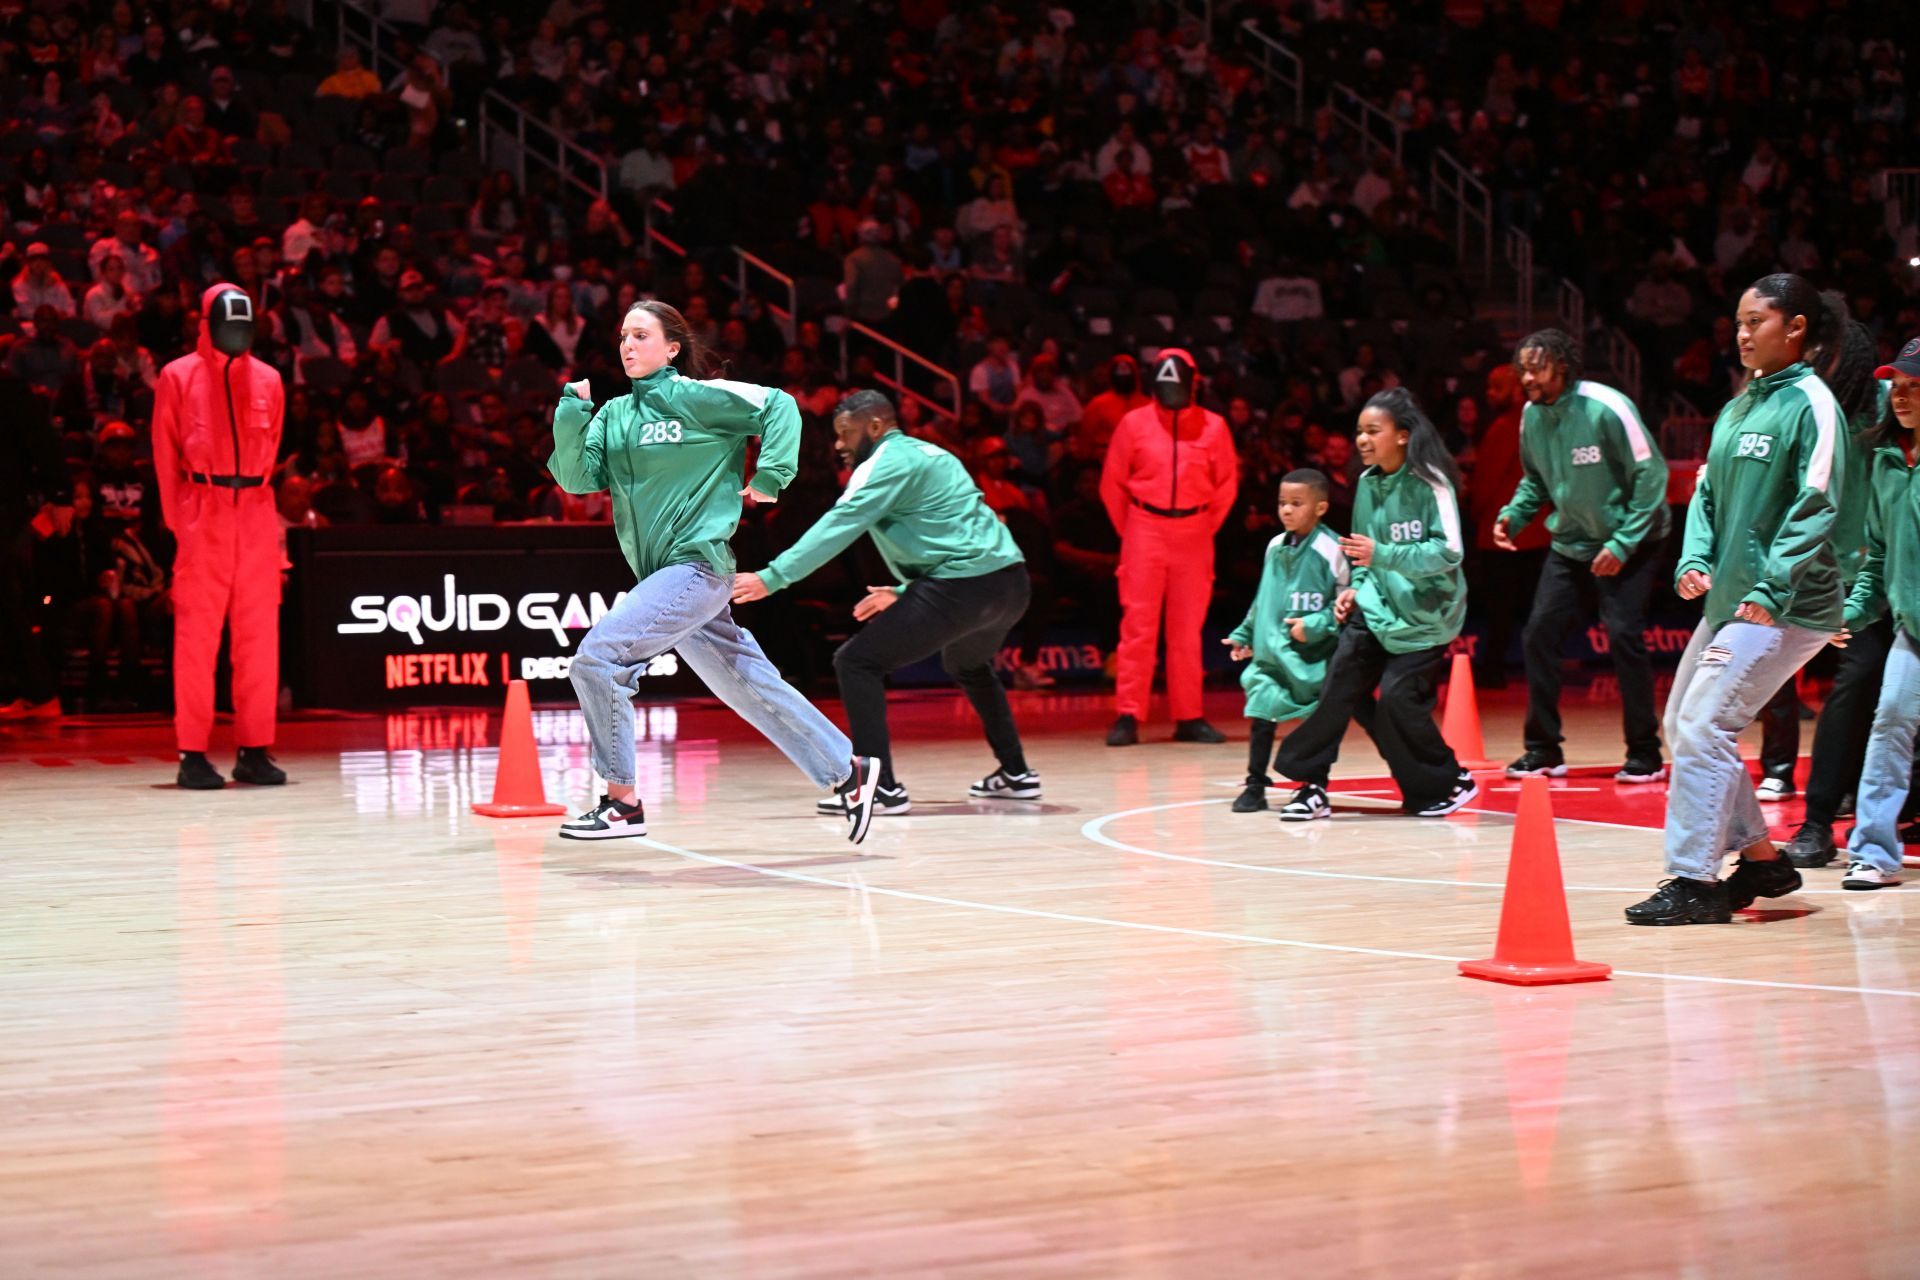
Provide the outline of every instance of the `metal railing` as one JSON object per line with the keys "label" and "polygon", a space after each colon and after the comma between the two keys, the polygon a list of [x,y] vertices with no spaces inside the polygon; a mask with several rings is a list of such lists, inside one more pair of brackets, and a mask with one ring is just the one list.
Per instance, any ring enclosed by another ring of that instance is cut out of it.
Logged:
{"label": "metal railing", "polygon": [[1506,263],[1516,276],[1515,301],[1515,325],[1523,334],[1533,330],[1535,281],[1534,252],[1531,237],[1518,228],[1506,228],[1504,243]]}
{"label": "metal railing", "polygon": [[1491,283],[1495,261],[1493,249],[1494,223],[1493,203],[1489,189],[1450,153],[1436,149],[1430,165],[1430,203],[1439,217],[1452,223],[1457,254],[1464,270],[1478,269],[1485,283]]}
{"label": "metal railing", "polygon": [[1305,124],[1306,75],[1303,62],[1291,49],[1259,30],[1256,19],[1248,18],[1240,26],[1244,41],[1252,51],[1255,64],[1275,86],[1283,99],[1290,98],[1293,103],[1293,120],[1296,125]]}
{"label": "metal railing", "polygon": [[1583,291],[1569,280],[1561,278],[1556,286],[1555,310],[1563,330],[1584,343],[1586,333],[1586,305]]}
{"label": "metal railing", "polygon": [[[480,95],[480,111],[474,132],[483,163],[512,172],[522,191],[526,190],[527,162],[536,162],[553,171],[567,185],[587,195],[607,199],[611,188],[606,160],[575,143],[495,90],[487,89]],[[356,47],[369,68],[384,81],[391,74],[403,74],[408,66],[390,51],[401,34],[383,19],[350,0],[334,0],[338,47]],[[313,14],[313,22],[317,30],[320,16]]]}
{"label": "metal railing", "polygon": [[1603,322],[1597,326],[1595,332],[1605,364],[1611,371],[1620,389],[1637,402],[1642,392],[1642,359],[1638,347],[1619,328]]}
{"label": "metal railing", "polygon": [[[892,354],[893,372],[891,377],[880,370],[876,361],[876,378],[900,397],[912,399],[929,411],[951,420],[958,420],[962,402],[963,386],[958,375],[863,323],[849,319],[840,331],[841,347],[840,375],[843,381],[848,378],[853,355],[853,339],[861,338]],[[928,373],[936,385],[944,385],[950,393],[951,405],[944,405],[910,386],[907,381],[907,366],[909,362]]]}
{"label": "metal railing", "polygon": [[1889,168],[1881,171],[1876,180],[1879,195],[1888,203],[1889,230],[1895,231],[1920,225],[1920,168]]}
{"label": "metal railing", "polygon": [[795,279],[737,245],[730,247],[736,258],[735,288],[739,297],[745,299],[749,293],[749,270],[766,277],[785,290],[787,303],[784,308],[770,301],[766,304],[778,320],[788,344],[792,345],[795,340],[798,316],[798,297]]}
{"label": "metal railing", "polygon": [[1391,152],[1396,167],[1402,163],[1404,126],[1394,117],[1374,104],[1344,82],[1335,81],[1327,87],[1326,106],[1333,116],[1358,138],[1364,149],[1362,155],[1369,160],[1381,150]]}

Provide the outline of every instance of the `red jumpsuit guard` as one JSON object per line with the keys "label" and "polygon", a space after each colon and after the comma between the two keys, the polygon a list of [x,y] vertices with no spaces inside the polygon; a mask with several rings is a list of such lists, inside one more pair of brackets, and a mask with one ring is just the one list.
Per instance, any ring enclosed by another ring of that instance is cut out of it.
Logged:
{"label": "red jumpsuit guard", "polygon": [[178,541],[173,594],[175,617],[174,688],[177,747],[184,752],[207,752],[214,716],[214,675],[223,624],[229,624],[236,745],[253,748],[272,746],[276,735],[281,552],[274,490],[269,482],[282,434],[284,391],[279,373],[250,354],[229,357],[214,348],[206,315],[217,295],[238,286],[217,283],[202,294],[202,318],[196,352],[169,362],[158,376],[153,425],[153,450],[164,519]]}
{"label": "red jumpsuit guard", "polygon": [[[1116,714],[1144,720],[1149,704],[1163,604],[1166,612],[1167,688],[1172,717],[1181,723],[1202,717],[1202,630],[1214,579],[1214,538],[1237,498],[1238,462],[1230,431],[1223,417],[1194,404],[1173,411],[1157,401],[1128,412],[1118,423],[1104,462],[1100,496],[1122,541],[1117,585],[1123,611],[1117,657]],[[1157,355],[1147,384],[1179,376],[1192,389],[1194,362],[1185,351],[1169,348]]]}

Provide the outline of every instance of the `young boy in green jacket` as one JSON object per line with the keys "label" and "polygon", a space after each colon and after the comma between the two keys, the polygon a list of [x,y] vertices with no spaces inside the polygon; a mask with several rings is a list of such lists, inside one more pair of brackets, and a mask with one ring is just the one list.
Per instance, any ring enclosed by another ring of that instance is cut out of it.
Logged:
{"label": "young boy in green jacket", "polygon": [[1320,525],[1329,507],[1329,479],[1319,470],[1303,469],[1287,473],[1279,487],[1279,516],[1284,532],[1269,543],[1255,599],[1244,621],[1224,641],[1235,661],[1251,659],[1241,676],[1250,728],[1249,770],[1245,789],[1232,805],[1233,813],[1266,811],[1265,790],[1272,782],[1267,772],[1279,722],[1305,719],[1317,704],[1337,637],[1333,603],[1349,582],[1349,567],[1334,534]]}

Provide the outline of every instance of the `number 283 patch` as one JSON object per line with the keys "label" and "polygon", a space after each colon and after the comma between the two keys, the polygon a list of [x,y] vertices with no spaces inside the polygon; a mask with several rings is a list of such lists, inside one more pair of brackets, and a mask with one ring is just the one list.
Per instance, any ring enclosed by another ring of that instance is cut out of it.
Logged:
{"label": "number 283 patch", "polygon": [[1775,437],[1765,433],[1749,432],[1740,434],[1735,445],[1734,456],[1738,458],[1751,458],[1764,461],[1770,459]]}

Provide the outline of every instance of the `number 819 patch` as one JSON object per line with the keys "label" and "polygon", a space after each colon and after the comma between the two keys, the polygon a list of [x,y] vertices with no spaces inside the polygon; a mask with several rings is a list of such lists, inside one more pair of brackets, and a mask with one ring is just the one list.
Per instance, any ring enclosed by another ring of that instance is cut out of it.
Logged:
{"label": "number 819 patch", "polygon": [[1758,460],[1766,460],[1770,459],[1774,437],[1768,434],[1755,432],[1748,432],[1740,435],[1736,443],[1734,457],[1749,457]]}

